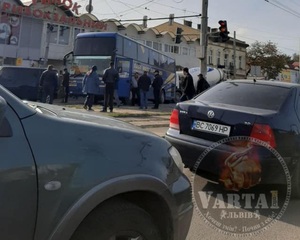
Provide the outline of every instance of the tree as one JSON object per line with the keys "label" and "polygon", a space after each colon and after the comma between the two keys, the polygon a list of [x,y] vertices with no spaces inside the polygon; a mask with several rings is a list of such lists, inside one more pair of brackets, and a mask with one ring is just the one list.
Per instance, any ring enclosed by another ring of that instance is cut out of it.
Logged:
{"label": "tree", "polygon": [[251,45],[247,50],[247,56],[249,65],[254,66],[261,66],[261,68],[264,74],[267,74],[268,79],[272,78],[276,78],[281,71],[285,66],[287,63],[291,58],[288,56],[279,52],[275,43],[271,42],[271,41],[264,43],[256,41],[255,43],[251,44]]}

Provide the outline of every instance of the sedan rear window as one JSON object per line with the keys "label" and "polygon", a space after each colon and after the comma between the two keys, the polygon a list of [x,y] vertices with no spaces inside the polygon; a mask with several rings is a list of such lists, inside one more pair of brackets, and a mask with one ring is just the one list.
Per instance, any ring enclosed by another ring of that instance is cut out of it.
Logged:
{"label": "sedan rear window", "polygon": [[251,107],[254,108],[273,110],[278,110],[290,92],[290,88],[281,87],[277,86],[265,85],[251,83],[231,82],[225,82],[217,85],[197,97],[195,101],[199,101],[213,103],[219,103],[231,105]]}

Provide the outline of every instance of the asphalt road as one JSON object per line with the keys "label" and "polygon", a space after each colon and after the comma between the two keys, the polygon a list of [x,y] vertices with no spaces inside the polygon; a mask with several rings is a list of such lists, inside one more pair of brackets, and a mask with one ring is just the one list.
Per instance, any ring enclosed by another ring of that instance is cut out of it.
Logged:
{"label": "asphalt road", "polygon": [[[281,218],[271,226],[257,235],[244,237],[246,239],[257,239],[261,240],[270,239],[274,240],[275,239],[283,239],[287,240],[292,239],[300,239],[300,200],[291,199],[288,203],[287,209]],[[211,239],[215,240],[222,239],[238,239],[235,237],[221,233],[217,230],[211,227],[201,219],[200,214],[194,209],[193,217],[189,233],[186,240],[200,240]],[[60,106],[51,105],[46,105],[47,108],[49,108],[60,115],[64,117],[70,117],[74,118],[83,119],[87,121],[99,122],[99,112],[86,112],[81,109],[67,108]],[[167,119],[165,126],[163,124],[156,127],[153,125],[143,125],[143,129],[163,137],[167,129]],[[127,117],[127,122],[130,122],[132,124],[149,120],[149,116],[147,114],[144,118],[144,120],[142,116],[137,122],[135,119],[128,119]],[[192,182],[193,173],[191,173],[188,169],[184,169],[184,172]],[[107,121],[115,121],[110,118],[107,118]]]}

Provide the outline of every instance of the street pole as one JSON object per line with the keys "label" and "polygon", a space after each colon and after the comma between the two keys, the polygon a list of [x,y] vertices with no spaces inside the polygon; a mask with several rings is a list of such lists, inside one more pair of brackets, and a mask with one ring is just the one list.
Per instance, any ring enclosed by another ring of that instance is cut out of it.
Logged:
{"label": "street pole", "polygon": [[233,45],[234,49],[234,54],[233,69],[233,79],[236,79],[236,31],[234,31],[234,47]]}
{"label": "street pole", "polygon": [[46,67],[48,63],[48,57],[49,53],[50,41],[51,31],[47,26],[47,31],[46,42],[46,46],[45,50],[44,61],[43,66]]}
{"label": "street pole", "polygon": [[201,39],[200,43],[201,55],[200,59],[201,63],[200,70],[204,77],[206,77],[207,73],[207,41],[208,41],[207,37],[208,19],[207,14],[208,16],[208,0],[202,0],[202,11],[201,24],[200,39]]}

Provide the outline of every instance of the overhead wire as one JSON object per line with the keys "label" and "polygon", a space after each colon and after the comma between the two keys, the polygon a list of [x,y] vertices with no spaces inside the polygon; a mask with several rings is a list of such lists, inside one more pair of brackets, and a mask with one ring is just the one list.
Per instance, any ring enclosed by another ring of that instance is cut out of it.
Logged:
{"label": "overhead wire", "polygon": [[297,17],[298,18],[300,18],[300,14],[296,13],[294,13],[294,12],[287,9],[283,7],[279,6],[272,2],[269,1],[271,0],[263,0],[266,2],[276,7],[281,9],[282,10],[291,14]]}

